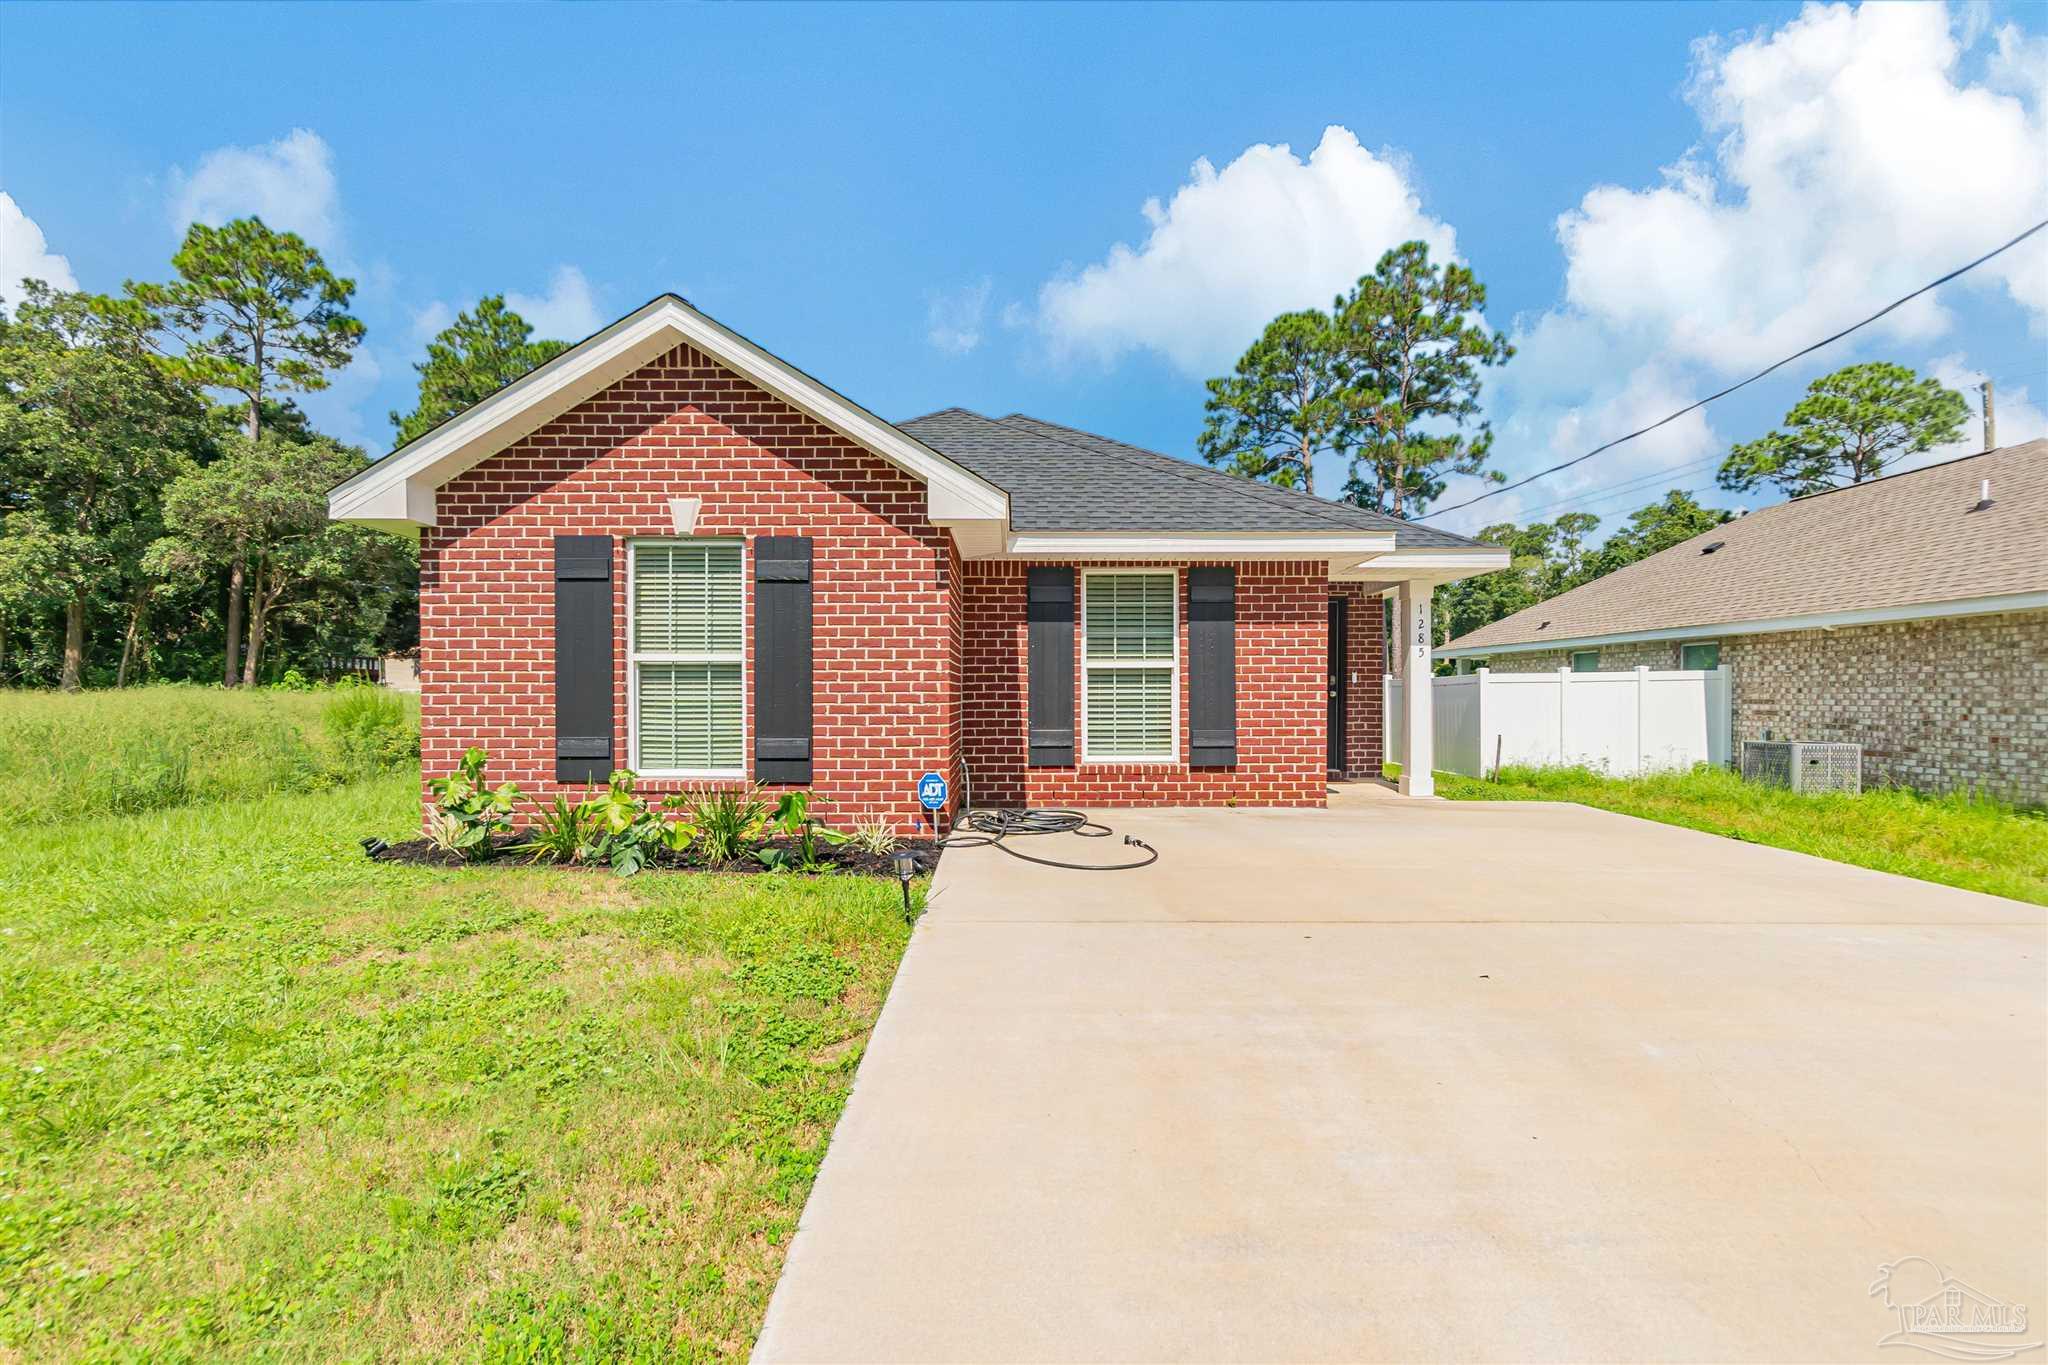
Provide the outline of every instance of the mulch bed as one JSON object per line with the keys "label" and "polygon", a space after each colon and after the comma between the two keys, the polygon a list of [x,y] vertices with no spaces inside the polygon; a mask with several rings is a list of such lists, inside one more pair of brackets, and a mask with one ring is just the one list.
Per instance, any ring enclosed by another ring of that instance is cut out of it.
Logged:
{"label": "mulch bed", "polygon": [[[819,847],[821,861],[833,872],[896,878],[891,854],[871,854],[849,845]],[[434,867],[468,866],[470,861],[444,853],[423,837],[390,844],[372,856],[376,861]],[[664,850],[643,870],[650,872],[768,874],[771,870],[750,859],[710,865]],[[481,862],[509,866],[567,867],[610,872],[604,864],[576,864],[528,863],[527,854],[510,851],[525,838],[515,834],[493,839],[494,856]],[[898,847],[916,853],[920,875],[932,872],[942,851],[931,839],[905,838]],[[786,841],[770,840],[769,847],[788,847]],[[815,875],[792,872],[775,875]]]}

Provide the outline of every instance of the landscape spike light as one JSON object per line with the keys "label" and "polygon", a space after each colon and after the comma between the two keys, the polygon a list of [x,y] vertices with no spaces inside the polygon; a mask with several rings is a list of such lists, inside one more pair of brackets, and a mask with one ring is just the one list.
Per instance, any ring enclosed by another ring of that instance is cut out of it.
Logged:
{"label": "landscape spike light", "polygon": [[909,890],[911,881],[919,870],[917,856],[914,851],[907,849],[898,849],[893,855],[892,864],[901,886],[903,898],[903,907],[906,920],[910,919],[911,909]]}

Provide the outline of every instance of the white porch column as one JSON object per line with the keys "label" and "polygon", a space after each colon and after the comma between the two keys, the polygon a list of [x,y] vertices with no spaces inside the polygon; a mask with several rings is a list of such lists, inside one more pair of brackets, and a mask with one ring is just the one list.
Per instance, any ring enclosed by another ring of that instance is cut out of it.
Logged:
{"label": "white porch column", "polygon": [[1433,796],[1433,691],[1431,657],[1432,628],[1431,609],[1432,585],[1426,581],[1403,580],[1398,587],[1396,603],[1396,635],[1401,655],[1400,672],[1403,682],[1404,731],[1398,791],[1405,796]]}

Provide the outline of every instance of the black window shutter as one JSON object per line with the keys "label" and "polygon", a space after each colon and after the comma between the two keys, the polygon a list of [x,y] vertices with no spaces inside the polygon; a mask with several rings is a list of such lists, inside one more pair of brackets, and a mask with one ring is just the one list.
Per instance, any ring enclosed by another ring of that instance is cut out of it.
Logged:
{"label": "black window shutter", "polygon": [[1234,569],[1227,567],[1204,567],[1188,569],[1190,760],[1191,766],[1228,767],[1237,763],[1235,720],[1235,608]]}
{"label": "black window shutter", "polygon": [[1073,766],[1075,762],[1074,708],[1075,573],[1071,568],[1047,567],[1027,570],[1028,766]]}
{"label": "black window shutter", "polygon": [[612,542],[609,536],[555,536],[555,776],[562,782],[604,781],[614,768]]}
{"label": "black window shutter", "polygon": [[812,601],[813,541],[807,537],[758,537],[754,543],[755,678],[754,695],[754,774],[756,781],[780,783],[812,782],[813,666]]}

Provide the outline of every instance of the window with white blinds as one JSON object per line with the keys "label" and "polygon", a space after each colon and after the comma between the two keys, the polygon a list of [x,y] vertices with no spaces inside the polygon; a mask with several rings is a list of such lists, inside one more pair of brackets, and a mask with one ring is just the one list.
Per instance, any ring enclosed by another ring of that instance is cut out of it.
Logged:
{"label": "window with white blinds", "polygon": [[743,774],[745,768],[743,690],[743,589],[741,544],[730,541],[691,540],[634,542],[631,559],[629,641],[632,680],[633,768],[644,774]]}
{"label": "window with white blinds", "polygon": [[1177,573],[1091,572],[1083,575],[1083,760],[1095,762],[1172,760],[1177,754]]}

